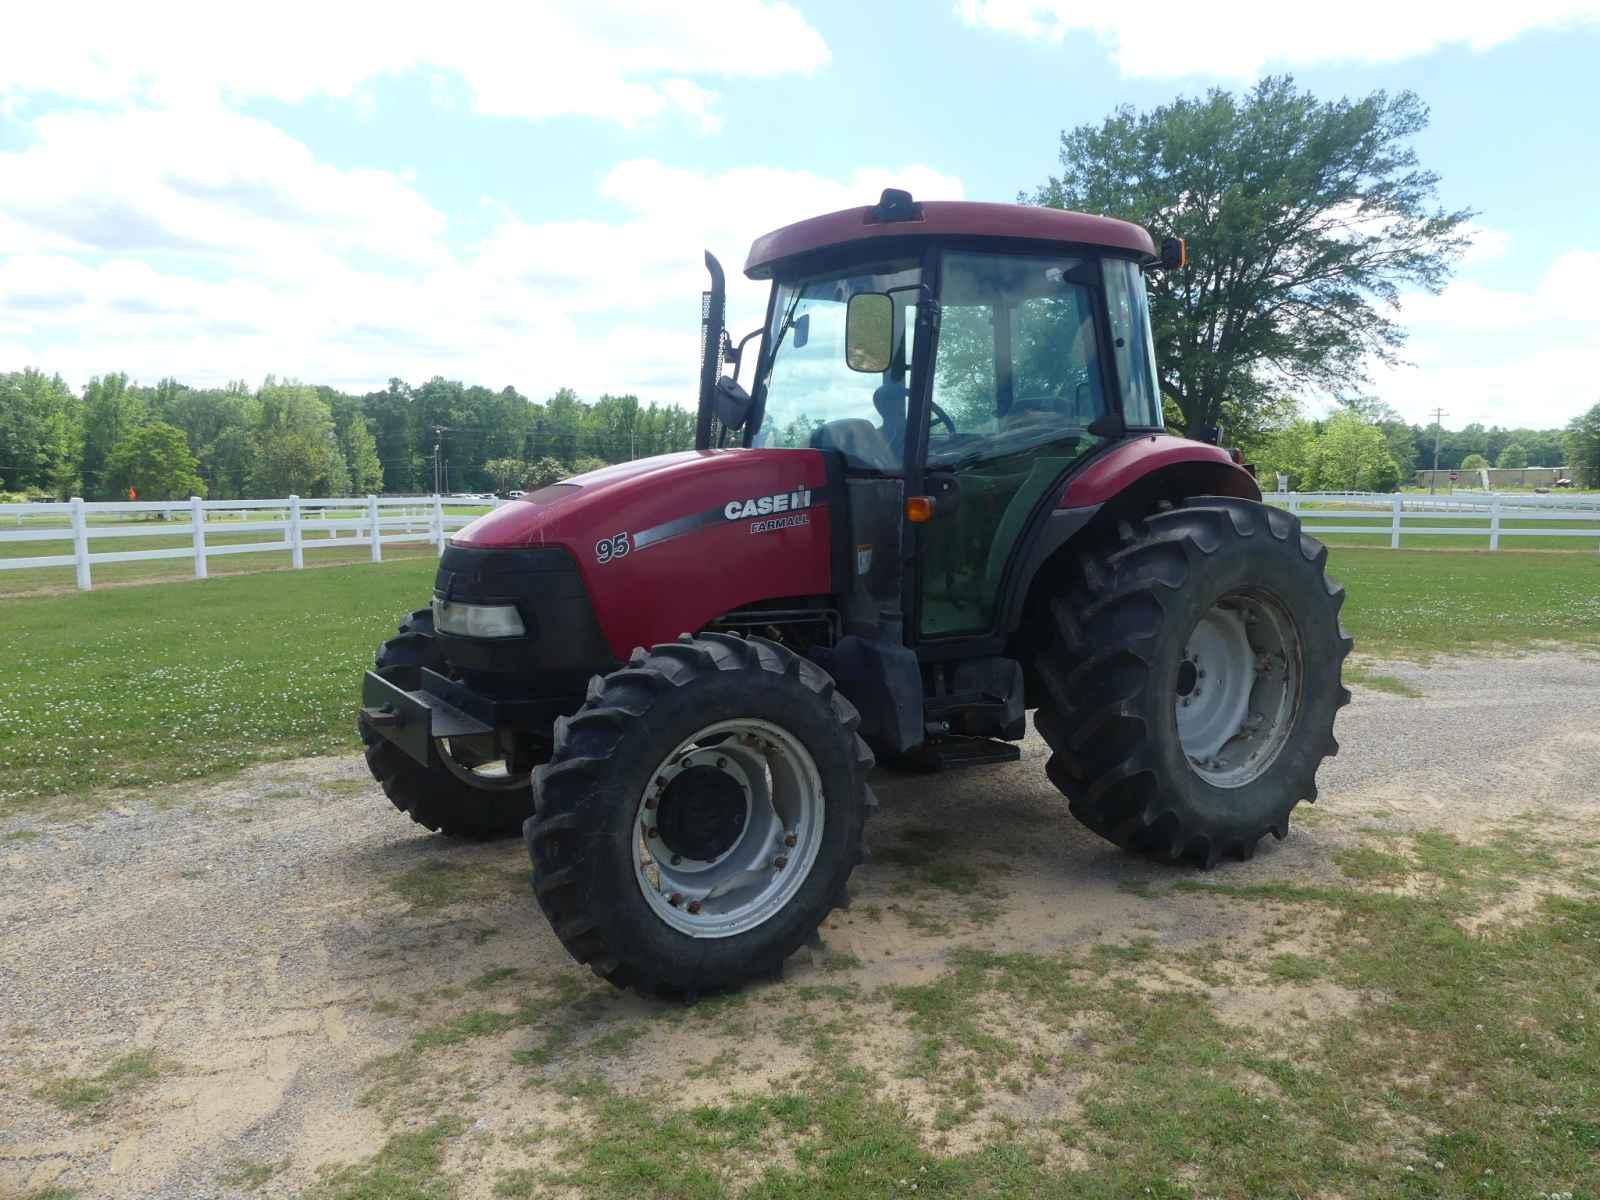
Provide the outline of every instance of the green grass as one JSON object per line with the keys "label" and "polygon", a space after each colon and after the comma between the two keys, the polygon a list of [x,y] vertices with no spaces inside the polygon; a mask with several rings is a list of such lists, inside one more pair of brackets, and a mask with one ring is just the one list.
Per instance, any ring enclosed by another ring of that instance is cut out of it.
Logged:
{"label": "green grass", "polygon": [[64,1110],[79,1115],[94,1116],[113,1098],[153,1081],[160,1074],[160,1067],[153,1050],[143,1049],[117,1057],[93,1077],[64,1076],[49,1080],[36,1090],[36,1095],[55,1104]]}
{"label": "green grass", "polygon": [[80,796],[92,789],[214,776],[270,759],[355,749],[354,720],[361,677],[378,642],[393,632],[397,618],[426,601],[435,567],[432,556],[398,563],[229,578],[0,602],[0,624],[6,629],[6,685],[0,696],[0,816],[31,807],[56,794]]}
{"label": "green grass", "polygon": [[1436,654],[1521,648],[1540,639],[1600,647],[1600,554],[1455,553],[1340,548],[1331,551],[1329,572],[1348,589],[1343,619],[1363,655],[1424,659]]}
{"label": "green grass", "polygon": [[[430,553],[406,561],[0,601],[0,623],[7,632],[7,685],[0,698],[0,817],[113,786],[145,786],[223,775],[259,762],[311,754],[355,752],[354,716],[362,673],[400,615],[426,602],[435,567]],[[1343,618],[1365,656],[1425,659],[1436,654],[1524,647],[1539,639],[1600,647],[1600,554],[1453,553],[1340,549],[1333,552],[1331,571],[1349,590]],[[943,893],[970,904],[991,888],[969,869],[928,868],[928,847],[912,842],[889,850],[924,896]],[[1357,665],[1351,678],[1402,694],[1407,684]]]}
{"label": "green grass", "polygon": [[257,1190],[266,1184],[285,1165],[280,1162],[240,1161],[233,1165],[223,1178],[230,1186],[243,1190]]}
{"label": "green grass", "polygon": [[446,1145],[463,1132],[464,1124],[456,1118],[443,1118],[421,1129],[391,1136],[379,1152],[366,1161],[325,1171],[321,1180],[306,1194],[309,1200],[448,1200],[457,1192],[454,1182],[441,1171]]}
{"label": "green grass", "polygon": [[[430,914],[450,905],[481,901],[504,893],[508,887],[527,887],[526,870],[431,859],[388,879],[390,889],[409,904],[412,913]],[[473,981],[470,986],[480,989],[490,987],[500,979],[515,976],[518,972],[513,970],[506,974]]]}
{"label": "green grass", "polygon": [[1393,675],[1374,672],[1364,662],[1347,662],[1342,673],[1345,684],[1355,684],[1379,691],[1409,698],[1421,698],[1424,694],[1420,689]]}

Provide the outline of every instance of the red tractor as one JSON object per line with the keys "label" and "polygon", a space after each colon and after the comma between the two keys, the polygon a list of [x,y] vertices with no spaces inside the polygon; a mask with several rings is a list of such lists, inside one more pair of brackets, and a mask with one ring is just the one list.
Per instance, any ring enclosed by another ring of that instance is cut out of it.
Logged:
{"label": "red tractor", "polygon": [[[808,219],[757,239],[744,270],[772,283],[765,324],[734,346],[722,327],[722,272],[710,255],[696,449],[608,467],[525,495],[458,532],[441,558],[432,600],[379,649],[358,719],[370,768],[396,806],[428,829],[471,838],[525,833],[538,901],[572,956],[615,984],[658,993],[696,993],[775,973],[839,903],[862,852],[872,766],[930,770],[1016,760],[1028,709],[1053,753],[1045,769],[1080,822],[1123,848],[1208,867],[1225,854],[1247,859],[1267,832],[1281,838],[1334,741],[1348,639],[1338,617],[1344,593],[1324,575],[1326,552],[1289,513],[1263,506],[1255,479],[1228,450],[1165,435],[1143,273],[1182,266],[1182,247],[1123,221],[1035,207],[917,201],[891,189],[878,204]],[[747,344],[759,334],[747,391],[737,380]]]}

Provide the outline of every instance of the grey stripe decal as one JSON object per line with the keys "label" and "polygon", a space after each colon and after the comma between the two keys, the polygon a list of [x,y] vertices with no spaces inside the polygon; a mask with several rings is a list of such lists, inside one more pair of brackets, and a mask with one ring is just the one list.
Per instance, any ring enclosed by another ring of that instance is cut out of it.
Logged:
{"label": "grey stripe decal", "polygon": [[660,542],[689,533],[708,525],[726,522],[722,506],[701,513],[691,514],[639,532],[632,537],[634,550],[641,550]]}

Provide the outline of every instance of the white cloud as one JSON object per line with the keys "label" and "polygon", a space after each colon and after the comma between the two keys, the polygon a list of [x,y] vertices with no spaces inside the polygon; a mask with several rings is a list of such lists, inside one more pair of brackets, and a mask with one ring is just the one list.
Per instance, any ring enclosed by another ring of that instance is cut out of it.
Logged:
{"label": "white cloud", "polygon": [[1600,276],[1600,251],[1572,250],[1557,257],[1531,292],[1489,288],[1472,281],[1454,282],[1437,295],[1419,294],[1407,297],[1403,304],[1404,320],[1410,325],[1437,327],[1464,332],[1520,330],[1535,326],[1547,329],[1600,324],[1600,295],[1593,282]]}
{"label": "white cloud", "polygon": [[1508,427],[1556,428],[1562,426],[1600,400],[1600,347],[1590,343],[1551,345],[1518,354],[1513,346],[1511,357],[1494,362],[1468,361],[1443,346],[1413,346],[1414,367],[1383,368],[1375,372],[1372,393],[1393,407],[1410,423],[1431,425],[1435,408],[1444,408],[1446,428],[1458,428],[1471,422]]}
{"label": "white cloud", "polygon": [[962,182],[924,167],[864,168],[841,178],[756,166],[709,172],[642,160],[622,163],[605,175],[600,192],[624,215],[609,221],[526,223],[501,210],[489,234],[471,246],[451,245],[447,219],[397,173],[333,168],[279,129],[254,118],[213,108],[205,111],[72,112],[41,118],[33,145],[0,157],[0,177],[15,182],[0,197],[0,362],[59,370],[79,386],[95,373],[122,369],[149,381],[169,373],[197,385],[278,373],[354,389],[380,386],[392,375],[422,380],[436,373],[499,387],[509,382],[536,398],[567,384],[587,393],[634,390],[645,399],[693,404],[703,248],[719,253],[729,273],[731,325],[738,333],[760,322],[766,289],[742,279],[743,257],[755,235],[799,217],[873,201],[884,186],[904,186],[925,197],[960,198]]}
{"label": "white cloud", "polygon": [[1400,317],[1413,335],[1405,355],[1415,365],[1373,368],[1373,392],[1413,423],[1431,423],[1433,409],[1444,408],[1449,428],[1476,421],[1487,425],[1557,427],[1600,400],[1600,296],[1591,283],[1600,271],[1600,251],[1567,251],[1553,261],[1531,290],[1492,288],[1470,280],[1456,281],[1438,295],[1414,294],[1405,298]]}
{"label": "white cloud", "polygon": [[828,45],[797,9],[778,0],[707,0],[682,5],[650,0],[539,0],[523,5],[472,0],[447,6],[416,1],[333,3],[293,0],[266,6],[220,5],[207,0],[177,0],[148,4],[67,1],[14,7],[0,42],[0,101],[37,93],[100,103],[149,103],[179,108],[226,99],[263,98],[294,102],[318,95],[347,99],[380,77],[424,69],[440,72],[463,85],[473,109],[483,114],[532,119],[576,114],[630,125],[678,113],[707,129],[717,128],[716,97],[703,80],[812,72],[829,62]]}
{"label": "white cloud", "polygon": [[1462,265],[1471,266],[1503,258],[1509,249],[1510,233],[1473,222],[1468,222],[1460,228],[1462,233],[1472,240],[1461,259]]}
{"label": "white cloud", "polygon": [[1449,5],[1394,2],[1390,0],[1347,0],[1334,15],[1316,6],[1286,5],[1280,0],[1233,0],[1218,4],[1195,4],[1185,0],[1155,0],[1139,5],[1092,5],[1073,0],[957,0],[956,11],[968,25],[1057,44],[1074,33],[1092,35],[1110,50],[1124,75],[1165,78],[1205,74],[1246,80],[1271,67],[1301,67],[1332,62],[1384,63],[1420,55],[1447,45],[1464,45],[1480,53],[1532,30],[1600,25],[1600,3],[1595,0],[1530,0],[1514,5],[1473,2]]}

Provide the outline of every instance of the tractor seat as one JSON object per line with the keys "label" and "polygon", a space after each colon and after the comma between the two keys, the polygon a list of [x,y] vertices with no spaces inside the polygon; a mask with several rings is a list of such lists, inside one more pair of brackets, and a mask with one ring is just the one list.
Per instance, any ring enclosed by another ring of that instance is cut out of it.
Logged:
{"label": "tractor seat", "polygon": [[819,427],[809,440],[812,448],[837,451],[843,454],[851,464],[886,471],[894,471],[900,468],[900,459],[894,453],[885,437],[870,421],[858,417],[831,421]]}

